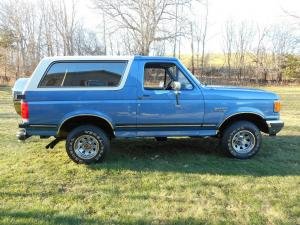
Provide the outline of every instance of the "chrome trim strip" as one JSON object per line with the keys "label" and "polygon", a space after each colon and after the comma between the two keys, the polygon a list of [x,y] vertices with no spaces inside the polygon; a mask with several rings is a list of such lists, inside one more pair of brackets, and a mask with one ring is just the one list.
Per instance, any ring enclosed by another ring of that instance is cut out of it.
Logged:
{"label": "chrome trim strip", "polygon": [[76,117],[85,116],[91,116],[99,118],[105,120],[110,126],[111,127],[114,134],[115,136],[115,131],[113,126],[111,122],[107,119],[103,117],[97,115],[91,114],[78,114],[76,115],[75,115],[68,117],[62,121],[59,127],[58,126],[57,135],[58,135],[61,128],[64,123],[68,120]]}
{"label": "chrome trim strip", "polygon": [[119,128],[136,128],[136,125],[117,125],[114,127]]}
{"label": "chrome trim strip", "polygon": [[57,126],[56,125],[52,125],[40,124],[30,124],[29,127],[43,127],[48,128],[46,127],[51,128],[56,128]]}
{"label": "chrome trim strip", "polygon": [[116,128],[147,128],[164,127],[216,127],[216,125],[214,124],[149,124],[135,125],[129,124],[131,125],[116,125]]}
{"label": "chrome trim strip", "polygon": [[218,125],[214,124],[202,124],[203,127],[216,127]]}

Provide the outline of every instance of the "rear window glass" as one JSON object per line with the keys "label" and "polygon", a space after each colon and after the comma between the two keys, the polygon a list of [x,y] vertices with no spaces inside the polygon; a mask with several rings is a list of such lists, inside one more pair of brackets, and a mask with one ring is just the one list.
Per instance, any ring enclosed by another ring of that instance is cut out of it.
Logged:
{"label": "rear window glass", "polygon": [[102,62],[58,62],[53,64],[47,72],[40,83],[38,87],[116,87],[118,86],[127,66],[127,61],[106,62],[100,61]]}

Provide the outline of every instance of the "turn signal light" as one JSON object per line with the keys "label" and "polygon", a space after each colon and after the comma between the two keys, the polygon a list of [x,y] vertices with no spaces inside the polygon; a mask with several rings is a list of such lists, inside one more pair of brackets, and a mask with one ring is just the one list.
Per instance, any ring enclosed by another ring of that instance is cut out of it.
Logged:
{"label": "turn signal light", "polygon": [[274,112],[280,112],[281,108],[281,103],[278,99],[277,101],[274,101]]}

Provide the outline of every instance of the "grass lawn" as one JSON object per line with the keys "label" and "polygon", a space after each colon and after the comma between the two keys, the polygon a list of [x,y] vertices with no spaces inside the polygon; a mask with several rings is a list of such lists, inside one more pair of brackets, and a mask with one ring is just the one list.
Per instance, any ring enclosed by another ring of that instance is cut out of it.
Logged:
{"label": "grass lawn", "polygon": [[244,161],[228,158],[219,150],[215,140],[187,139],[170,140],[163,144],[150,139],[134,141],[129,140],[113,141],[111,153],[104,163],[88,166],[75,164],[68,157],[64,148],[64,143],[60,143],[54,150],[47,150],[43,147],[50,141],[31,138],[24,143],[18,142],[15,137],[19,120],[13,109],[9,88],[0,87],[0,224],[195,224],[300,224],[300,87],[283,87],[265,88],[275,91],[282,97],[283,103],[282,118],[286,124],[284,130],[275,138],[264,136],[262,149],[254,158]]}

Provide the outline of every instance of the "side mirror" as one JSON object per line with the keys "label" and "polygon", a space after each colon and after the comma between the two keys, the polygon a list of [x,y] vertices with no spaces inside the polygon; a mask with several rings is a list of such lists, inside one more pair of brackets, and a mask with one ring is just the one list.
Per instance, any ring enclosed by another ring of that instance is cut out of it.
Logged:
{"label": "side mirror", "polygon": [[176,91],[177,92],[181,90],[181,83],[177,81],[173,81],[172,84],[172,89]]}

